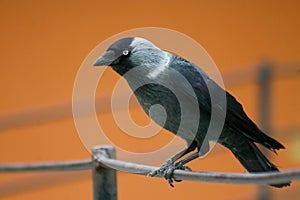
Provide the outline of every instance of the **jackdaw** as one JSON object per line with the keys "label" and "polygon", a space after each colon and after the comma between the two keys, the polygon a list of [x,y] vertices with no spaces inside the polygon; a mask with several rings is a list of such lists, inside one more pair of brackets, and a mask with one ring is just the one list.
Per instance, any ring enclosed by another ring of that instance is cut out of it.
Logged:
{"label": "jackdaw", "polygon": [[[172,187],[174,179],[172,175],[175,169],[190,169],[185,164],[203,155],[209,151],[209,140],[206,136],[209,126],[212,114],[212,109],[217,109],[217,114],[220,118],[224,117],[224,124],[217,139],[217,142],[228,148],[246,169],[250,172],[279,172],[278,168],[266,158],[256,145],[259,144],[276,153],[277,150],[286,148],[281,143],[263,133],[250,118],[246,115],[241,104],[229,93],[225,91],[200,68],[191,62],[172,53],[162,50],[146,39],[137,37],[123,38],[113,43],[102,56],[95,61],[94,66],[109,66],[117,73],[125,78],[143,109],[154,121],[164,128],[182,138],[187,142],[187,148],[170,158],[158,169],[148,174],[154,176],[162,173]],[[210,90],[223,93],[225,98],[225,109],[212,101],[210,94]],[[158,109],[150,109],[154,105],[161,105],[165,110],[166,116],[165,120],[160,119],[162,112]],[[278,188],[289,186],[290,182],[284,183],[270,185]],[[177,94],[181,97],[186,105],[185,110],[180,108],[182,106]],[[181,160],[178,159],[195,150],[196,152]],[[188,121],[183,127],[180,127],[181,120]],[[187,81],[181,81],[179,74]],[[200,117],[195,116],[199,114],[196,110],[200,110]],[[192,131],[192,127],[197,127]]]}

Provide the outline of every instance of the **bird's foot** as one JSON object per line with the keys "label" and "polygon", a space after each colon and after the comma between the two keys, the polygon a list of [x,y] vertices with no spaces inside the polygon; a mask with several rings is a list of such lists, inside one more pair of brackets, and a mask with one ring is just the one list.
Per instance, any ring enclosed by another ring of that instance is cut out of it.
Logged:
{"label": "bird's foot", "polygon": [[168,161],[158,169],[153,171],[148,174],[148,176],[155,176],[159,174],[163,175],[164,177],[168,182],[171,187],[174,187],[173,181],[179,182],[183,180],[177,180],[173,178],[173,174],[175,170],[179,169],[180,170],[186,170],[193,171],[187,166],[185,166],[180,162],[175,163],[173,162]]}
{"label": "bird's foot", "polygon": [[167,160],[159,169],[151,171],[151,172],[146,175],[149,176],[153,177],[160,174],[163,174],[166,169],[167,171],[168,166],[172,165],[175,163],[169,160]]}

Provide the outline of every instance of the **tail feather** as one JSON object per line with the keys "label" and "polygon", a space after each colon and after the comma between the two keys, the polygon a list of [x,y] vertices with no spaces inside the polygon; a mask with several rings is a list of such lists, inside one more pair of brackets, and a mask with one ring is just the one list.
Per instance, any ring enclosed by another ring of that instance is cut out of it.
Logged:
{"label": "tail feather", "polygon": [[261,133],[262,137],[263,135],[263,139],[262,143],[261,141],[256,141],[258,142],[262,144],[262,145],[275,152],[276,154],[276,150],[282,149],[286,149],[285,148],[281,143],[265,134],[258,129]]}
{"label": "tail feather", "polygon": [[[244,143],[243,144],[240,148],[236,149],[235,150],[231,149],[234,155],[246,169],[250,172],[273,172],[271,171],[277,172],[279,171],[277,167],[266,158],[253,142],[249,141]],[[272,184],[270,185],[279,188],[285,187],[290,185],[291,182],[286,182],[288,183]]]}

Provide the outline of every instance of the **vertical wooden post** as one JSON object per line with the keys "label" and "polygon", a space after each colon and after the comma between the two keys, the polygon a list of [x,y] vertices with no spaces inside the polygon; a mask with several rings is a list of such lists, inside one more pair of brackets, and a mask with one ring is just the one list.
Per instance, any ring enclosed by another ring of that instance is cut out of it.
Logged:
{"label": "vertical wooden post", "polygon": [[[262,63],[259,69],[259,119],[261,126],[261,127],[264,132],[269,134],[271,129],[270,126],[270,118],[271,90],[271,66],[269,63],[265,62],[266,63]],[[258,199],[261,200],[269,200],[270,198],[270,193],[268,189],[268,186],[260,186],[259,188]],[[263,154],[267,154],[266,150]]]}
{"label": "vertical wooden post", "polygon": [[98,156],[104,156],[110,158],[116,158],[116,154],[115,149],[113,146],[101,146],[99,147],[94,147],[92,150],[93,167],[92,171],[93,181],[93,199],[96,200],[117,200],[117,185],[116,174],[116,170],[109,168],[106,166],[98,162],[97,157]]}

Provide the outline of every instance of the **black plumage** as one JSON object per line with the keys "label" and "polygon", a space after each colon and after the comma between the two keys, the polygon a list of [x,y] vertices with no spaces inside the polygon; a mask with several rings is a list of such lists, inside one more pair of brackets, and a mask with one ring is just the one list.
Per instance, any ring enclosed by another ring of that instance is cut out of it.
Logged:
{"label": "black plumage", "polygon": [[[176,169],[186,169],[185,164],[194,159],[208,152],[209,146],[206,136],[211,119],[213,110],[217,113],[216,116],[225,119],[223,128],[217,142],[228,148],[246,169],[250,172],[259,172],[278,171],[278,168],[268,160],[258,148],[255,144],[260,144],[269,149],[275,152],[280,149],[284,149],[284,146],[274,139],[268,136],[260,130],[252,120],[246,115],[241,104],[229,93],[225,91],[217,84],[203,71],[194,64],[176,55],[163,51],[145,39],[139,38],[125,38],[117,41],[109,47],[105,54],[94,63],[95,66],[111,66],[113,70],[125,78],[132,89],[144,111],[149,115],[150,108],[154,105],[159,104],[163,106],[166,112],[167,116],[165,123],[162,123],[159,112],[151,116],[153,120],[166,129],[175,134],[181,131],[183,134],[178,135],[188,143],[188,147],[168,160],[160,169],[149,174],[152,176],[162,172],[172,187],[173,183],[172,173]],[[224,94],[225,98],[225,105],[222,106],[222,96],[213,102],[211,101],[210,91],[214,91],[217,94]],[[180,102],[170,87],[184,99],[185,110],[181,110]],[[180,158],[196,149],[196,152],[183,160],[178,161]],[[290,183],[284,183],[280,184],[271,184],[275,187],[282,187],[290,185]],[[198,107],[200,111],[200,119],[196,116],[195,107]],[[180,123],[183,118],[187,122],[185,126],[180,128]],[[185,78],[186,82],[179,81],[178,73]],[[198,127],[194,133],[189,127],[194,127],[195,123]],[[134,73],[129,73],[134,69]],[[191,87],[192,91],[188,88]]]}

